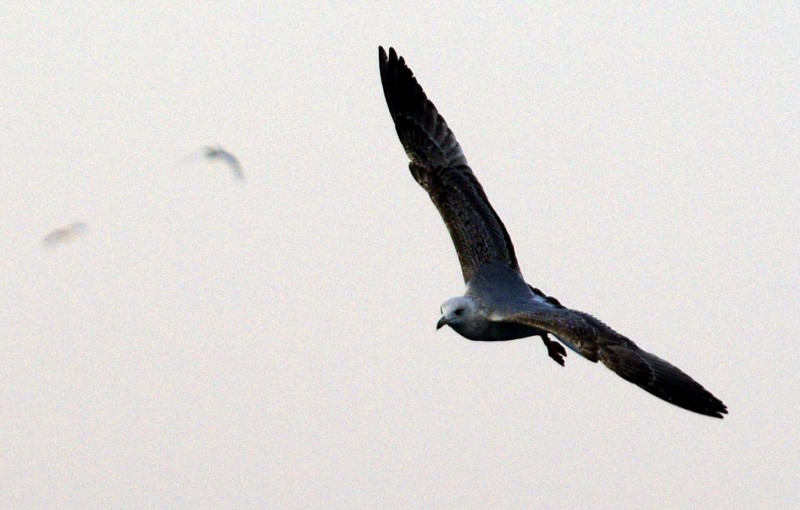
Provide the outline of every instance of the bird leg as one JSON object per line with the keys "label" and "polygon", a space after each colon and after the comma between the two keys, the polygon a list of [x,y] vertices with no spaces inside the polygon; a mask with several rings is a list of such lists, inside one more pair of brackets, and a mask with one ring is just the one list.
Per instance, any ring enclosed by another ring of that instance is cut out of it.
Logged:
{"label": "bird leg", "polygon": [[546,347],[548,351],[548,355],[556,362],[563,367],[565,364],[564,358],[567,354],[563,345],[557,341],[553,341],[548,338],[547,334],[541,335],[542,340]]}

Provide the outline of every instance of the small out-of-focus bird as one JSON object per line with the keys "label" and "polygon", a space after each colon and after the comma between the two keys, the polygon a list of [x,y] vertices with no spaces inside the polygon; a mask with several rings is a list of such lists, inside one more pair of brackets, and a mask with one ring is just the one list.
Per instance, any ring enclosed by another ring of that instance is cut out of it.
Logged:
{"label": "small out-of-focus bird", "polygon": [[73,241],[78,235],[82,234],[88,230],[88,225],[83,222],[74,222],[66,226],[58,228],[52,231],[42,239],[42,244],[47,247],[53,247],[64,243]]}
{"label": "small out-of-focus bird", "polygon": [[210,160],[220,160],[225,162],[231,169],[234,174],[239,180],[244,181],[244,174],[242,170],[241,165],[237,158],[232,154],[224,149],[220,146],[208,146],[203,149],[204,156]]}

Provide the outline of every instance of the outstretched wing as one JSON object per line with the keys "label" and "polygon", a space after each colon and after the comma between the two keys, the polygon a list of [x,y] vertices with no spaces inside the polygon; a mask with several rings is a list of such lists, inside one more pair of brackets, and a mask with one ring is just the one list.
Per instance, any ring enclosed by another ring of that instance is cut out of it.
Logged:
{"label": "outstretched wing", "polygon": [[685,373],[666,361],[641,349],[633,342],[590,315],[570,309],[547,307],[533,302],[526,310],[498,318],[504,322],[520,323],[548,331],[593,362],[599,361],[623,378],[662,399],[685,409],[705,415],[721,418],[728,412],[725,404]]}
{"label": "outstretched wing", "polygon": [[479,266],[493,262],[500,262],[515,270],[519,270],[511,240],[502,222],[490,204],[480,184],[473,174],[453,133],[434,105],[427,97],[403,59],[390,47],[388,57],[382,46],[379,50],[380,73],[385,97],[400,140],[410,160],[410,170],[415,179],[429,194],[447,226],[458,255],[465,282],[469,281]]}

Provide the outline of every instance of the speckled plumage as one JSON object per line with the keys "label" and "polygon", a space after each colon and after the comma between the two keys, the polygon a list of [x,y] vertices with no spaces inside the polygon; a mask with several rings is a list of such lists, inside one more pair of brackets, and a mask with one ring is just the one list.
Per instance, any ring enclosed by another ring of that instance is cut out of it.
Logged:
{"label": "speckled plumage", "polygon": [[547,335],[553,335],[566,346],[593,362],[600,362],[623,378],[668,402],[697,413],[721,418],[728,410],[722,402],[677,367],[641,349],[633,342],[591,315],[564,307],[560,302],[526,283],[520,271],[510,237],[471,169],[452,131],[424,92],[404,60],[391,47],[388,54],[379,47],[379,66],[385,98],[401,142],[410,160],[410,170],[416,181],[425,189],[444,220],[455,246],[467,286],[465,295],[450,299],[442,305],[443,316],[436,328],[448,325],[466,338],[482,341],[501,341],[533,336],[542,337],[551,358],[563,365],[566,352],[563,346],[549,339]]}

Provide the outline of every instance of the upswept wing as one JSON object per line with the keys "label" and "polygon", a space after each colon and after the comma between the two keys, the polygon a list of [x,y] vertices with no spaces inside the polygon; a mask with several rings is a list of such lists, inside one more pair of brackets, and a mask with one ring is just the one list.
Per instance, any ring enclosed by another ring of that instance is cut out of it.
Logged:
{"label": "upswept wing", "polygon": [[388,57],[382,46],[379,50],[380,73],[385,97],[400,140],[411,162],[409,166],[413,177],[428,193],[444,220],[456,249],[465,282],[470,280],[478,268],[492,262],[499,262],[515,270],[519,270],[511,240],[501,220],[490,204],[480,184],[473,174],[453,133],[432,102],[428,100],[426,95],[402,57],[398,57],[394,49],[390,47]]}
{"label": "upswept wing", "polygon": [[233,154],[220,147],[205,147],[205,154],[208,159],[219,159],[225,162],[230,168],[238,180],[244,180],[245,178],[240,162]]}
{"label": "upswept wing", "polygon": [[721,418],[727,413],[726,405],[688,375],[663,359],[641,349],[633,342],[594,317],[585,313],[564,308],[553,308],[532,303],[527,310],[514,313],[500,319],[506,322],[514,322],[543,329],[571,344],[581,355],[594,362],[599,361],[623,378],[662,399],[685,409],[705,415]]}

